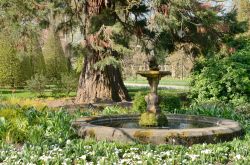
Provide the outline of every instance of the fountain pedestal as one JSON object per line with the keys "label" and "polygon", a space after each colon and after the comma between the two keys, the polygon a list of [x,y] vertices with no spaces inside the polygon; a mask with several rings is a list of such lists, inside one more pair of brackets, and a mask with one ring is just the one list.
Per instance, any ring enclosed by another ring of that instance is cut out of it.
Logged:
{"label": "fountain pedestal", "polygon": [[160,79],[165,76],[171,74],[171,72],[167,71],[160,71],[151,70],[147,71],[140,71],[136,73],[144,77],[146,77],[149,83],[150,87],[150,92],[146,97],[145,95],[145,100],[147,104],[147,112],[156,114],[160,114],[161,112],[159,106],[159,97],[157,93],[157,89],[159,84]]}

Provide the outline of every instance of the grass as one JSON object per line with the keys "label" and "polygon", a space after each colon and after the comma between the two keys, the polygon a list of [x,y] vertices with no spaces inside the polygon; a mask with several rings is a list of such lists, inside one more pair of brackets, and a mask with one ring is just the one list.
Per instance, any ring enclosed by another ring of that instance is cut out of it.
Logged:
{"label": "grass", "polygon": [[[160,85],[167,85],[182,86],[189,86],[189,79],[183,79],[185,80],[178,79],[174,79],[170,77],[163,77],[160,82]],[[142,84],[148,84],[148,82],[146,78],[139,76],[135,76],[137,77],[130,77],[125,80],[125,83],[129,83]]]}
{"label": "grass", "polygon": [[[140,92],[144,92],[148,93],[150,91],[149,88],[150,87],[127,87],[127,88],[129,92],[129,94],[131,97],[133,99],[136,93]],[[164,91],[165,93],[174,94],[182,93],[186,93],[190,90],[182,89],[160,89],[157,91],[161,92],[159,91]]]}
{"label": "grass", "polygon": [[[14,91],[11,89],[4,88],[0,88],[0,100],[3,99],[19,98],[24,99],[28,99],[37,98],[37,96],[36,94],[31,92],[26,89],[17,89]],[[133,98],[135,94],[136,93],[141,91],[146,92],[144,91],[149,92],[149,88],[147,87],[127,87],[130,97]],[[58,96],[53,95],[52,90],[46,90],[43,97],[40,97],[46,99],[60,98],[64,98],[65,96],[66,95],[60,94],[56,95]],[[179,93],[188,92],[188,90],[180,89],[160,89],[158,90],[163,90],[168,92],[171,93]],[[72,91],[69,96],[70,97],[74,97],[76,96],[76,92],[74,92]]]}
{"label": "grass", "polygon": [[[5,88],[0,88],[0,98],[3,98],[7,99],[15,97],[16,98],[37,98],[37,94],[26,89],[14,89],[16,90]],[[51,89],[49,89],[45,91],[43,96],[39,98],[61,98],[66,96],[64,94],[60,94],[54,95]],[[69,97],[73,97],[76,96],[76,92],[71,92],[69,95]]]}

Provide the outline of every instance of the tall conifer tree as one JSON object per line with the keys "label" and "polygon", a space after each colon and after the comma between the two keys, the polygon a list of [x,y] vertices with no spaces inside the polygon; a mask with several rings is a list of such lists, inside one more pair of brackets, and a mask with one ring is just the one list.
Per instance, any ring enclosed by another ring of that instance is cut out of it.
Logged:
{"label": "tall conifer tree", "polygon": [[1,34],[0,37],[0,84],[3,85],[9,85],[12,87],[18,86],[20,81],[21,73],[21,65],[20,61],[17,56],[15,47],[13,43],[9,37],[3,34]]}
{"label": "tall conifer tree", "polygon": [[53,30],[55,29],[50,28],[43,50],[43,54],[45,59],[47,77],[51,79],[51,80],[56,79],[60,79],[61,74],[66,72],[68,71],[66,58],[65,57],[61,44],[58,34]]}

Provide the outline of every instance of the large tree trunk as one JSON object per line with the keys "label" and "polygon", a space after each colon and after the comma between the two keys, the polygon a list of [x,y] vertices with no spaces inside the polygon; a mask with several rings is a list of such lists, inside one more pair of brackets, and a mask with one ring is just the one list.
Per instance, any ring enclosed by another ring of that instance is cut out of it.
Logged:
{"label": "large tree trunk", "polygon": [[111,102],[129,101],[130,99],[128,92],[123,82],[121,74],[120,69],[115,67],[111,65],[106,66],[104,70],[98,70],[93,68],[94,64],[100,60],[99,54],[95,52],[95,54],[91,56],[89,56],[84,59],[84,63],[81,75],[80,76],[79,83],[76,100],[77,103],[85,103],[104,102],[108,102],[113,101]]}
{"label": "large tree trunk", "polygon": [[[94,44],[98,44],[100,40],[98,36],[99,31],[94,34],[89,34],[89,30],[91,26],[90,21],[93,16],[100,14],[102,10],[110,6],[112,1],[110,0],[87,0],[87,4],[85,6],[85,21],[84,19],[85,24],[84,33],[86,37],[86,47],[89,51],[90,55],[86,56],[84,59],[82,72],[80,76],[77,94],[76,101],[78,103],[88,103],[113,101],[116,102],[125,101],[129,101],[130,99],[128,92],[123,82],[121,73],[119,68],[115,68],[114,66],[110,65],[105,66],[102,70],[94,68],[95,64],[103,59],[103,54],[94,49],[91,45]],[[116,55],[116,53],[110,55]]]}

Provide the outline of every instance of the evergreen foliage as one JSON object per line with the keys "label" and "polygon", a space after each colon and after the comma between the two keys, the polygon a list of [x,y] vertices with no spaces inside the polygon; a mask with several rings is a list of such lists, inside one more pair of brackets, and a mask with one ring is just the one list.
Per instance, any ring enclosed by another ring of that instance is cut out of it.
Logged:
{"label": "evergreen foliage", "polygon": [[3,85],[9,85],[13,87],[18,86],[20,82],[21,70],[21,66],[20,59],[17,57],[16,50],[13,43],[9,37],[3,34],[1,34],[0,37],[0,84]]}
{"label": "evergreen foliage", "polygon": [[64,54],[59,37],[55,32],[54,30],[50,30],[46,41],[43,49],[43,53],[45,60],[47,74],[46,74],[47,76],[50,80],[57,79],[57,80],[61,78],[61,74],[64,73],[66,73],[68,70],[67,65],[67,61],[64,55]]}
{"label": "evergreen foliage", "polygon": [[32,75],[39,74],[44,74],[46,73],[46,69],[45,60],[43,55],[41,46],[38,40],[38,38],[37,36],[33,36],[31,39],[31,42],[29,47],[28,54],[30,58],[31,65]]}
{"label": "evergreen foliage", "polygon": [[33,76],[33,71],[31,63],[31,58],[28,54],[23,52],[24,53],[19,52],[18,54],[20,61],[20,68],[21,66],[20,74],[21,72],[20,79],[22,83],[23,81],[23,84]]}
{"label": "evergreen foliage", "polygon": [[172,51],[175,49],[181,49],[196,56],[198,55],[202,55],[207,57],[211,56],[211,52],[216,52],[220,51],[221,45],[226,42],[226,39],[234,36],[234,34],[238,33],[243,31],[243,27],[241,27],[241,23],[237,22],[235,10],[228,11],[226,12],[221,4],[223,0],[219,3],[207,1],[189,0],[180,0],[176,1],[166,0],[154,0],[153,5],[156,12],[155,13],[154,18],[150,21],[149,28],[153,30],[157,34],[154,43],[155,48],[157,54],[161,55],[161,52],[165,53],[167,51],[165,50]]}

